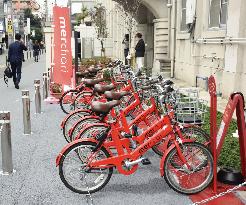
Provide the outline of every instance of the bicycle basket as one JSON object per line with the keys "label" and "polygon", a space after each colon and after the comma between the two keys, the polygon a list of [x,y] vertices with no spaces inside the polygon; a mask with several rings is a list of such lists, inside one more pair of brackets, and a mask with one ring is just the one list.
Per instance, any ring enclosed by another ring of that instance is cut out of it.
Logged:
{"label": "bicycle basket", "polygon": [[176,117],[177,122],[184,124],[194,124],[201,125],[204,123],[205,115],[207,111],[207,101],[200,99],[199,98],[199,93],[198,89],[192,88],[181,88],[183,89],[178,89],[176,95],[176,107],[175,111]]}

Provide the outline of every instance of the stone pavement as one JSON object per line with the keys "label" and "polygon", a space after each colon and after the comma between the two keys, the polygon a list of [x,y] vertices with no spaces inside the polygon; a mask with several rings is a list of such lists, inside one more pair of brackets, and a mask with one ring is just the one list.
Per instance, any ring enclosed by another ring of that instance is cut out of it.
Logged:
{"label": "stone pavement", "polygon": [[[60,180],[57,167],[55,167],[55,160],[57,155],[66,144],[59,126],[61,121],[65,116],[61,111],[58,105],[52,105],[42,104],[43,114],[37,115],[34,114],[34,88],[33,83],[34,79],[40,79],[44,70],[45,62],[44,56],[39,63],[34,63],[32,59],[23,64],[23,70],[22,79],[20,85],[20,90],[16,90],[11,81],[8,89],[0,77],[0,110],[11,111],[12,140],[13,158],[13,162],[16,173],[10,176],[0,176],[0,205],[48,205],[52,204],[57,205],[86,205],[85,196],[74,193],[66,188]],[[113,204],[122,205],[140,205],[144,204],[169,205],[187,205],[192,203],[187,196],[179,194],[170,189],[163,178],[160,177],[159,168],[160,159],[151,151],[148,156],[153,164],[140,168],[137,173],[130,176],[123,176],[115,173],[106,187],[97,193],[93,194],[94,205],[109,205]],[[31,107],[32,135],[28,136],[23,135],[21,89],[26,89],[30,90],[31,101]],[[0,169],[2,163],[0,158]]]}

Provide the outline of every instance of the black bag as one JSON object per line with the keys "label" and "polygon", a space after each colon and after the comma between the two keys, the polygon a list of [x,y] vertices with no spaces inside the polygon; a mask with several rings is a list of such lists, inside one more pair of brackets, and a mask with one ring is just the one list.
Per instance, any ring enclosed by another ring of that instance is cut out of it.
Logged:
{"label": "black bag", "polygon": [[12,78],[13,76],[13,74],[9,64],[8,64],[4,72],[4,81],[7,85],[8,87],[8,78]]}
{"label": "black bag", "polygon": [[8,64],[4,72],[4,76],[5,74],[8,78],[12,78],[13,76],[12,70],[9,65],[10,64]]}

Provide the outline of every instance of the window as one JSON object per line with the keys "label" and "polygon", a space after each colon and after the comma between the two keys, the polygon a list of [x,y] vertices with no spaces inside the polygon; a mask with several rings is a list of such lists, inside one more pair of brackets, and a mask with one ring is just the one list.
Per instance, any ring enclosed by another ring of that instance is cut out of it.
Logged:
{"label": "window", "polygon": [[182,0],[182,4],[181,19],[180,30],[182,31],[186,31],[187,30],[186,19],[186,1],[188,0]]}
{"label": "window", "polygon": [[209,28],[222,28],[226,27],[227,15],[227,10],[228,0],[210,0],[210,9],[209,24]]}

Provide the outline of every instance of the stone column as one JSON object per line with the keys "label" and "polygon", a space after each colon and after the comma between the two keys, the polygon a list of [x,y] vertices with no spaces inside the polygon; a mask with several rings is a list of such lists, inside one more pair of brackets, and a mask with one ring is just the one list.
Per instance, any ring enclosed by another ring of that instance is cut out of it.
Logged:
{"label": "stone column", "polygon": [[[226,44],[225,61],[225,69],[223,73],[222,90],[223,96],[229,96],[231,92],[237,91],[241,91],[246,95],[245,79],[246,81],[246,70],[245,65],[246,61],[245,56],[246,52],[246,48],[245,44],[239,44]],[[240,0],[236,1],[231,1],[228,5],[228,10],[227,33],[227,37],[236,38],[245,38],[245,34],[246,26],[245,22],[246,14],[245,12],[246,8],[246,4],[245,0]]]}
{"label": "stone column", "polygon": [[[52,36],[53,36],[54,30],[52,27],[47,27],[49,26],[45,27],[44,26],[43,32],[44,30],[45,39],[46,55],[46,65],[45,72],[48,72],[48,68],[51,68],[51,52],[53,56],[54,55],[54,51],[51,40]],[[51,49],[52,47],[52,51]]]}
{"label": "stone column", "polygon": [[170,77],[170,60],[168,56],[169,51],[168,44],[169,39],[168,22],[168,18],[161,18],[159,19],[154,19],[153,24],[154,22],[154,57],[153,70],[153,74],[156,74],[161,72],[162,70],[162,74],[166,76],[164,77]]}

